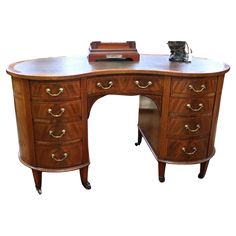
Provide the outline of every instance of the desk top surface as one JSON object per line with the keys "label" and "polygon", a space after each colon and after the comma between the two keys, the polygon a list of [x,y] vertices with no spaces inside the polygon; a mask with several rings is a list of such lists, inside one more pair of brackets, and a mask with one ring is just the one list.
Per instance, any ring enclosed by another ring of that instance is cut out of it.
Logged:
{"label": "desk top surface", "polygon": [[28,79],[54,80],[80,78],[91,76],[122,74],[138,73],[139,74],[153,74],[175,76],[190,76],[192,77],[217,75],[226,73],[231,68],[227,64],[204,58],[193,58],[191,63],[185,63],[169,62],[169,55],[140,55],[140,61],[136,62],[124,61],[95,62],[89,63],[86,56],[57,57],[36,59],[18,62],[12,64],[8,67],[7,72],[14,77],[18,77]]}

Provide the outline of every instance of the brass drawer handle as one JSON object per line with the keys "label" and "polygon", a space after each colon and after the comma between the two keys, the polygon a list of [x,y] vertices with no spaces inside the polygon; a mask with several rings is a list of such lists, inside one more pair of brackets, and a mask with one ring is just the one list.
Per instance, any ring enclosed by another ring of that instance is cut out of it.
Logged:
{"label": "brass drawer handle", "polygon": [[111,80],[110,82],[109,80],[108,85],[107,87],[103,86],[100,82],[97,83],[97,87],[102,88],[102,89],[107,90],[111,88],[113,86],[113,82]]}
{"label": "brass drawer handle", "polygon": [[63,136],[66,132],[66,130],[64,129],[62,130],[60,135],[54,135],[52,130],[49,131],[49,135],[53,137],[54,138],[58,139],[63,137]]}
{"label": "brass drawer handle", "polygon": [[56,155],[55,154],[51,154],[51,158],[58,162],[64,161],[68,156],[68,153],[63,153],[63,154],[62,158],[56,158]]}
{"label": "brass drawer handle", "polygon": [[62,115],[65,111],[65,109],[63,108],[61,108],[59,113],[57,114],[55,114],[53,113],[51,107],[50,109],[49,107],[48,112],[52,117],[58,117],[62,116]]}
{"label": "brass drawer handle", "polygon": [[201,125],[197,124],[195,129],[192,129],[188,126],[190,125],[185,124],[185,126],[184,126],[186,130],[190,131],[188,132],[194,133],[198,131],[199,131],[200,127],[200,126]]}
{"label": "brass drawer handle", "polygon": [[194,91],[196,93],[201,93],[204,89],[205,91],[206,87],[203,83],[200,87],[202,88],[200,89],[196,89],[192,86],[194,85],[189,84],[191,85],[188,86],[190,90]]}
{"label": "brass drawer handle", "polygon": [[142,84],[141,86],[139,81],[136,81],[134,82],[139,88],[144,89],[145,89],[152,85],[152,82],[150,81],[148,81],[147,85],[142,86]]}
{"label": "brass drawer handle", "polygon": [[46,88],[45,92],[46,90],[46,94],[47,93],[51,96],[55,97],[58,96],[63,93],[64,89],[63,88],[59,88],[58,93],[55,94],[51,93],[51,89],[50,88]]}
{"label": "brass drawer handle", "polygon": [[195,147],[192,148],[193,151],[191,152],[187,152],[186,148],[184,147],[182,147],[182,151],[187,155],[193,155],[197,152],[197,148]]}
{"label": "brass drawer handle", "polygon": [[202,103],[199,103],[198,107],[199,106],[198,108],[192,108],[191,104],[187,104],[186,107],[191,110],[195,112],[197,112],[201,110],[204,106]]}

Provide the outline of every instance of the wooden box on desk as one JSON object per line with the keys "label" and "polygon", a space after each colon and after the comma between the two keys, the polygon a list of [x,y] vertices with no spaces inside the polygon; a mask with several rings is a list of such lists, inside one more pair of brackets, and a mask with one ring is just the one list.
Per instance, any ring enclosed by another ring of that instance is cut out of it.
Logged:
{"label": "wooden box on desk", "polygon": [[136,48],[136,44],[135,41],[129,41],[122,43],[105,43],[98,41],[92,41],[90,45],[88,59],[89,62],[92,62],[104,60],[122,60],[135,61],[139,61],[140,56]]}

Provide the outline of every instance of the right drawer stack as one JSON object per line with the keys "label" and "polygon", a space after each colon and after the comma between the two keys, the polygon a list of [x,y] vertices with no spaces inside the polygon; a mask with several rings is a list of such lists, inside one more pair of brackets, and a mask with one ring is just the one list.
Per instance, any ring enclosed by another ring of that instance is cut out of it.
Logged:
{"label": "right drawer stack", "polygon": [[168,135],[167,154],[167,161],[184,163],[193,162],[199,162],[207,157],[208,144],[211,125],[214,102],[217,80],[214,76],[210,78],[198,78],[194,79],[176,78],[172,78],[171,87],[171,95],[169,109]]}

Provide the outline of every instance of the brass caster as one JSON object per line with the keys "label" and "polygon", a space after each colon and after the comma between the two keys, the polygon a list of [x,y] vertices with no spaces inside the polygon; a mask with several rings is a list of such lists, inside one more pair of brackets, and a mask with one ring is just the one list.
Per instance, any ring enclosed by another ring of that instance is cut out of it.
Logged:
{"label": "brass caster", "polygon": [[161,183],[165,182],[165,177],[159,176],[159,180]]}
{"label": "brass caster", "polygon": [[39,195],[43,194],[42,193],[42,192],[41,188],[37,188],[36,186],[36,189]]}
{"label": "brass caster", "polygon": [[81,184],[83,185],[85,189],[90,190],[91,188],[91,186],[89,182],[88,181],[84,183]]}

